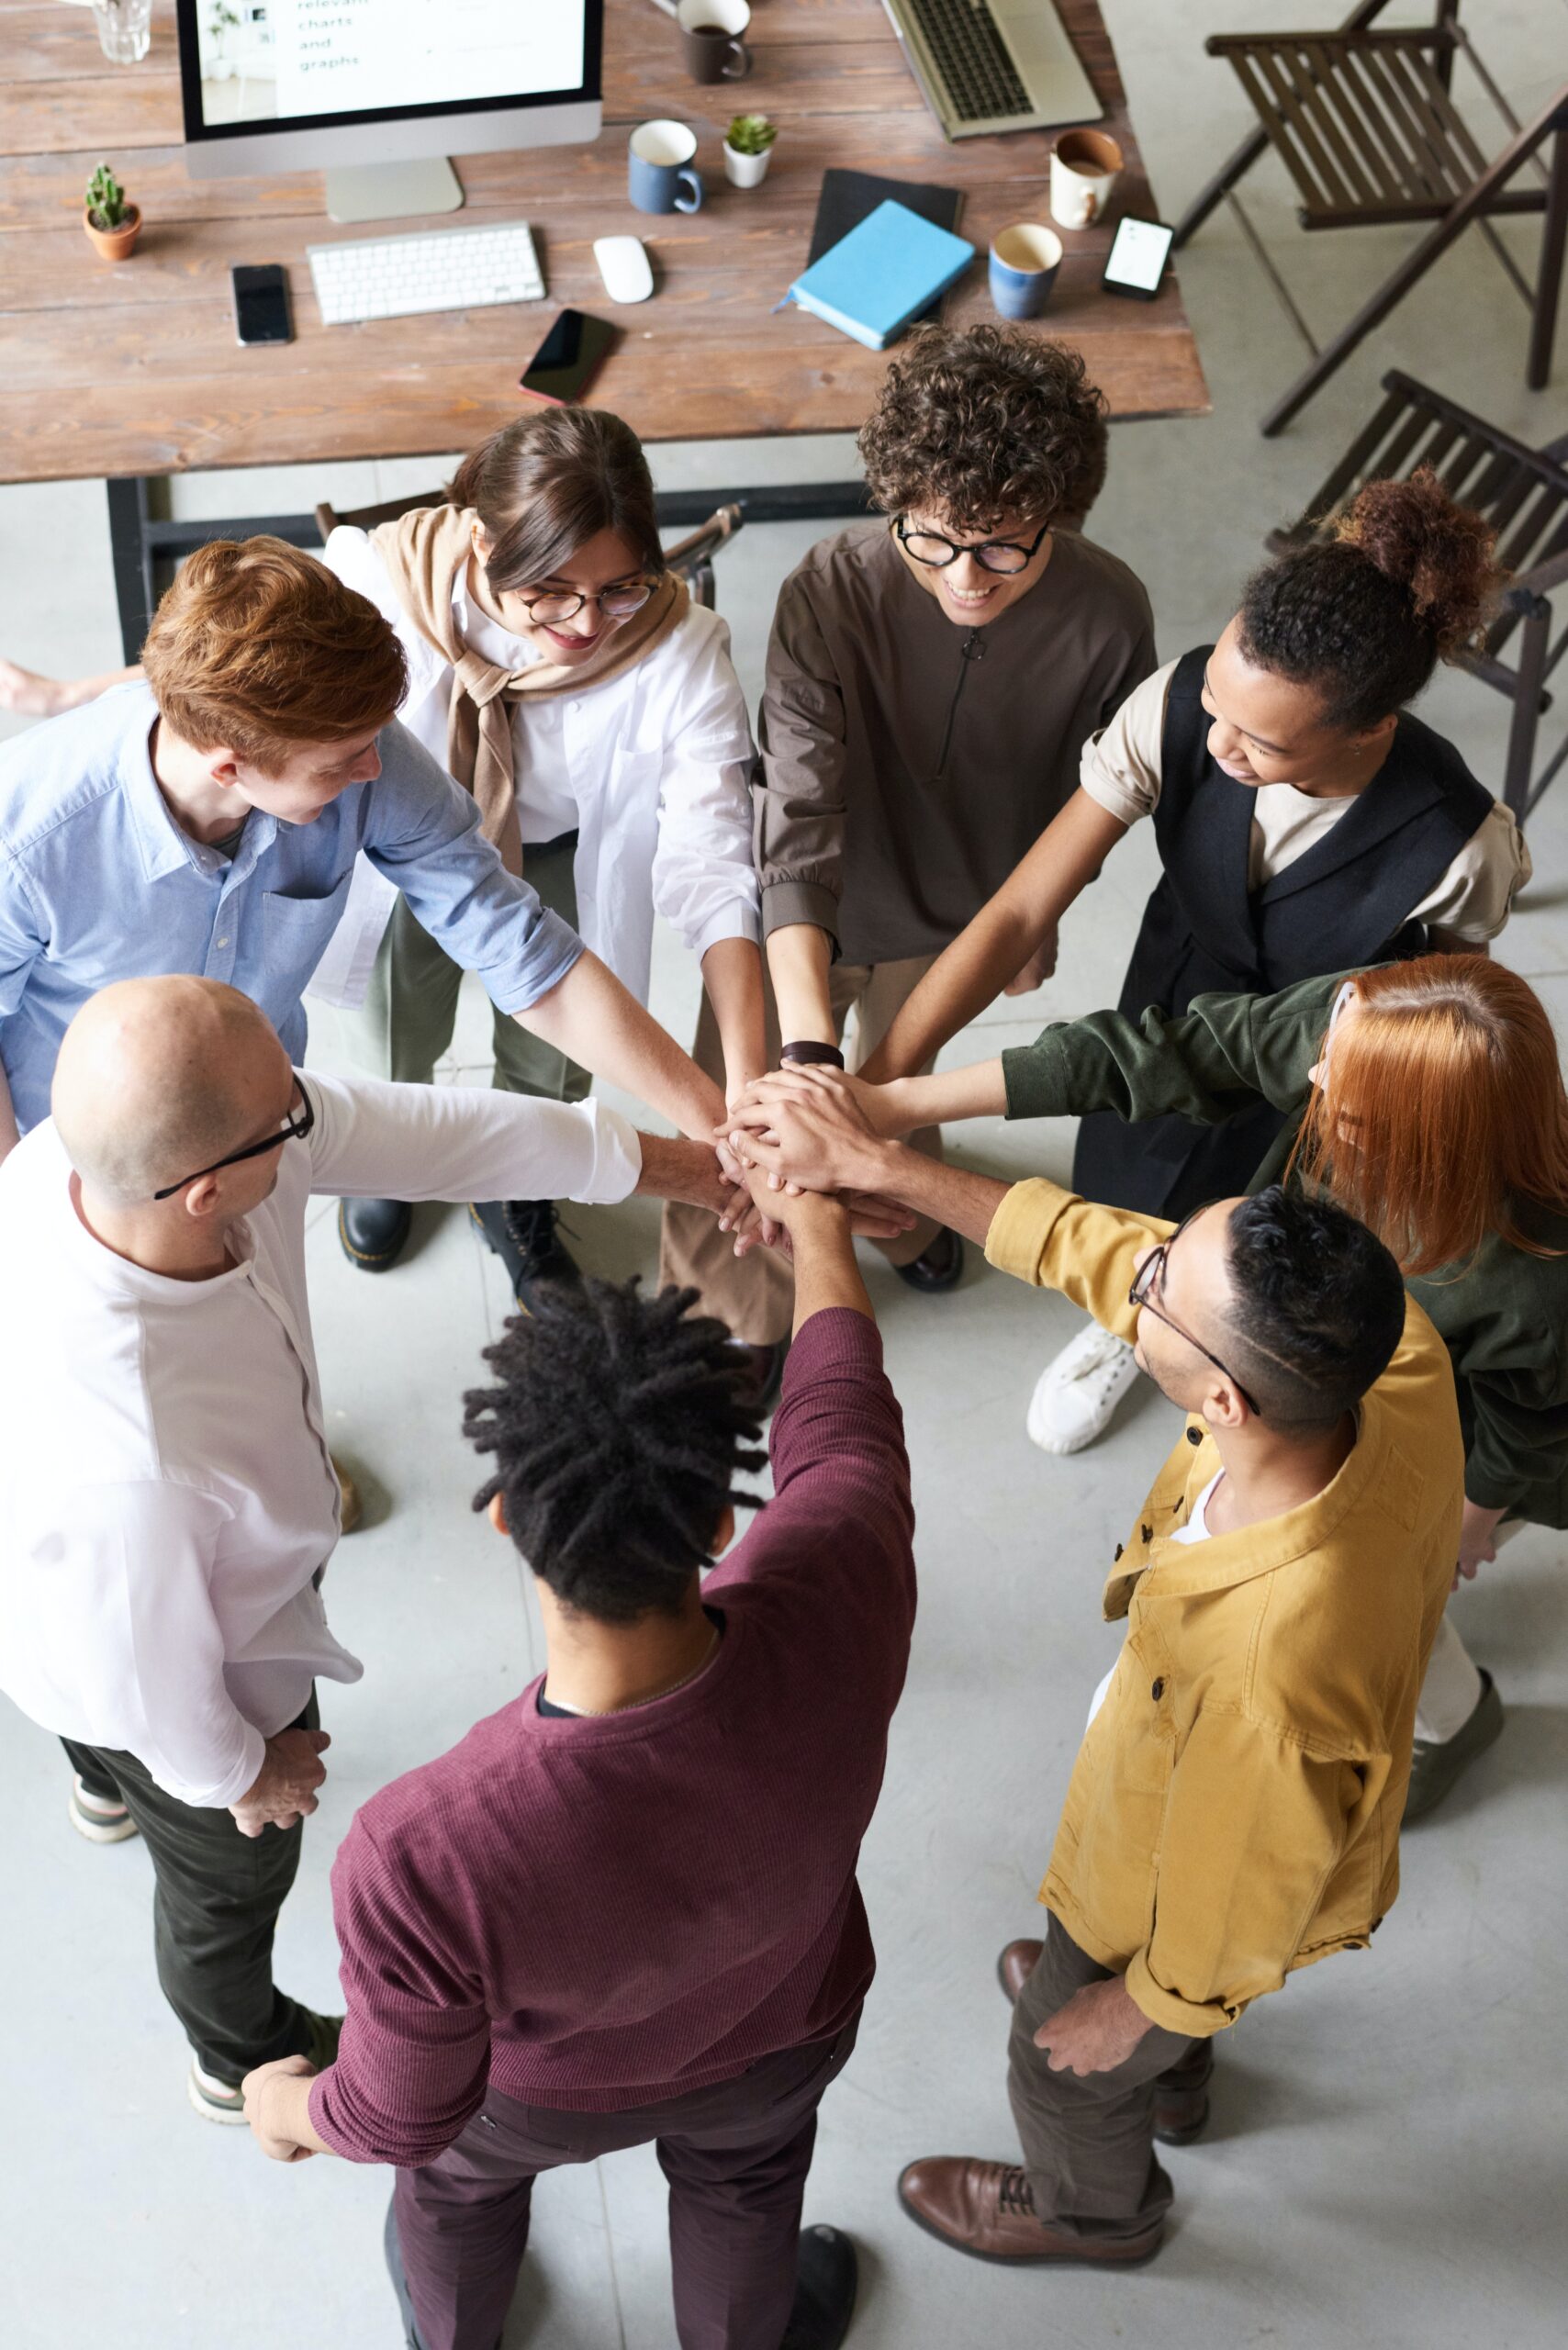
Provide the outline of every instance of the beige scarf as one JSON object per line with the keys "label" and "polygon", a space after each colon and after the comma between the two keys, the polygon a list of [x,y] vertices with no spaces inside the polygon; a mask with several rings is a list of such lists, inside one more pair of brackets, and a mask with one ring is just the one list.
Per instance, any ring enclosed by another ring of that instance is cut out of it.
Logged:
{"label": "beige scarf", "polygon": [[399,603],[419,632],[454,669],[445,751],[448,771],[477,800],[484,836],[497,845],[510,872],[521,873],[522,851],[517,810],[511,704],[519,699],[554,696],[603,683],[633,666],[684,618],[689,600],[685,583],[673,574],[664,574],[646,605],[606,633],[590,659],[569,666],[544,660],[519,672],[504,668],[466,645],[457,633],[453,601],[455,581],[473,551],[474,511],[445,505],[412,510],[371,533]]}

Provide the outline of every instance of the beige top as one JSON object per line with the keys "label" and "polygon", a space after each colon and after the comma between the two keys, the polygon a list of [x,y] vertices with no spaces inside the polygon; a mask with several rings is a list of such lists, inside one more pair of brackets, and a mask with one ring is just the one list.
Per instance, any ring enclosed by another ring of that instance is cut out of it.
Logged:
{"label": "beige top", "polygon": [[[1413,917],[1476,946],[1495,936],[1506,925],[1515,895],[1532,876],[1531,858],[1511,811],[1497,801],[1431,892],[1410,911]],[[1087,740],[1081,756],[1080,783],[1092,799],[1127,825],[1153,812],[1160,792],[1162,736],[1169,684],[1178,664],[1172,662],[1157,670],[1135,688],[1108,724]],[[1249,889],[1254,890],[1308,850],[1350,808],[1351,800],[1314,798],[1286,783],[1257,786],[1249,858]]]}

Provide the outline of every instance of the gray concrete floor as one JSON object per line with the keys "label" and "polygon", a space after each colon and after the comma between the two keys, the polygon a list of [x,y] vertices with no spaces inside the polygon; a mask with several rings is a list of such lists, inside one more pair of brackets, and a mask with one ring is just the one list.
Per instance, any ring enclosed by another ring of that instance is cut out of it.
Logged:
{"label": "gray concrete floor", "polygon": [[[1088,1695],[1115,1647],[1095,1603],[1103,1568],[1170,1437],[1169,1411],[1146,1394],[1091,1456],[1054,1462],[1026,1443],[1022,1413],[1037,1368],[1072,1327],[1069,1310],[972,1265],[955,1296],[919,1301],[874,1261],[868,1271],[915,1459],[923,1595],[913,1668],[862,1874],[881,1960],[857,2056],[825,2109],[807,2211],[850,2227],[863,2249],[862,2350],[1275,2343],[1309,2350],[1373,2340],[1387,2350],[1536,2350],[1562,2337],[1562,2128],[1568,1669],[1560,1541],[1528,1532],[1458,1602],[1463,1635],[1496,1673],[1510,1712],[1506,1736],[1441,1816],[1407,1840],[1405,1891],[1371,1954],[1314,1968],[1248,2017],[1223,2047],[1212,2137],[1169,2158],[1179,2192],[1172,2240],[1157,2266],[1136,2276],[1009,2274],[959,2260],[908,2226],[892,2199],[898,2167],[923,2151],[1009,2151],[997,1947],[1035,1925],[1034,1897]],[[152,1981],[146,1854],[85,1847],[66,1828],[61,1756],[42,1732],[0,1710],[7,1899],[0,1977],[9,2025],[0,2312],[15,2350],[394,2344],[398,2333],[378,2254],[386,2176],[324,2160],[298,2172],[264,2164],[246,2137],[202,2127],[182,2101],[182,2048]],[[466,1509],[476,1470],[458,1438],[459,1399],[507,1300],[461,1213],[422,1212],[409,1260],[374,1285],[342,1261],[323,1206],[310,1242],[323,1376],[338,1441],[363,1472],[374,1520],[333,1562],[333,1622],[369,1666],[359,1688],[328,1692],[332,1770],[278,1942],[282,1978],[318,2006],[335,2001],[327,1869],[355,1806],[380,1783],[448,1745],[537,1669],[539,1631],[511,1555]],[[1255,420],[1299,364],[1292,334],[1230,219],[1220,216],[1184,259],[1182,276],[1215,400],[1212,420],[1117,430],[1109,487],[1092,527],[1148,581],[1167,655],[1216,631],[1268,526],[1296,510],[1398,363],[1540,442],[1568,429],[1568,342],[1546,395],[1523,391],[1524,310],[1481,242],[1467,238],[1280,442],[1261,442]],[[508,2350],[671,2350],[661,2180],[649,2151],[545,2178]],[[0,490],[0,650],[40,667],[97,667],[118,658],[101,485]],[[1250,0],[1109,0],[1134,113],[1169,218],[1248,121],[1229,73],[1200,54],[1205,32],[1269,17]],[[950,1049],[966,1060],[1113,999],[1153,862],[1137,837],[1069,922],[1060,976],[1030,1002],[1002,1006]],[[1303,239],[1278,173],[1255,175],[1254,212],[1311,319],[1330,328],[1408,243],[1401,231]],[[1501,950],[1568,1017],[1568,782],[1532,822],[1537,873]],[[1489,0],[1466,17],[1521,114],[1559,77],[1568,38],[1564,0]],[[181,483],[184,506],[251,512],[420,486],[435,470],[424,463]],[[754,693],[776,584],[813,532],[755,529],[723,557],[720,597]],[[662,481],[845,474],[847,442],[658,451]],[[1495,786],[1505,711],[1481,687],[1452,677],[1424,706]],[[1066,1173],[1070,1131],[995,1125],[964,1132],[961,1154],[999,1173]],[[656,1219],[641,1205],[577,1218],[584,1259],[603,1270],[652,1270]],[[653,1004],[678,1035],[694,1019],[695,974],[669,940],[660,941]],[[467,1005],[454,1074],[484,1077],[481,1003]],[[1335,22],[1340,0],[1299,0],[1296,20]],[[330,1062],[339,1046],[322,1018],[313,1049]]]}

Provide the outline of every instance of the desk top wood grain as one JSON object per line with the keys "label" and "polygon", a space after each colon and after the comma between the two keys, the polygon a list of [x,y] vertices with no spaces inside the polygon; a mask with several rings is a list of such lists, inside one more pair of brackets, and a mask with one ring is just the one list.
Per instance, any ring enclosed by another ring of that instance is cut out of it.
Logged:
{"label": "desk top wood grain", "polygon": [[[193,181],[184,167],[173,0],[155,0],[151,54],[138,67],[116,68],[101,58],[91,12],[46,0],[0,0],[0,479],[28,480],[447,452],[469,444],[516,413],[515,379],[560,305],[615,317],[623,333],[591,397],[626,415],[647,441],[854,431],[864,418],[887,362],[793,308],[771,308],[803,264],[823,168],[834,164],[958,185],[966,192],[960,229],[982,255],[946,302],[950,322],[991,316],[983,254],[992,234],[1013,219],[1047,218],[1049,132],[946,142],[924,109],[878,0],[755,0],[754,72],[746,83],[702,90],[684,75],[674,25],[646,0],[608,0],[603,131],[595,145],[455,159],[467,206],[430,226],[519,217],[532,223],[549,287],[545,302],[330,328],[321,326],[305,252],[308,243],[378,232],[328,222],[319,173]],[[1097,286],[1110,230],[1062,232],[1067,254],[1042,330],[1076,344],[1118,419],[1206,412],[1207,387],[1173,277],[1150,305],[1103,296]],[[707,201],[698,215],[641,216],[626,199],[626,138],[637,120],[672,114],[696,129]],[[1063,0],[1063,11],[1127,159],[1118,207],[1154,213],[1110,43],[1094,0]],[[234,342],[230,265],[268,262],[287,265],[297,338],[289,346],[243,350]],[[80,228],[83,184],[104,156],[144,210],[136,255],[115,266],[98,260]],[[656,297],[635,309],[609,306],[590,251],[598,235],[640,233],[655,262]],[[756,192],[729,186],[720,147],[730,112],[744,105],[769,113],[780,131],[768,180]]]}

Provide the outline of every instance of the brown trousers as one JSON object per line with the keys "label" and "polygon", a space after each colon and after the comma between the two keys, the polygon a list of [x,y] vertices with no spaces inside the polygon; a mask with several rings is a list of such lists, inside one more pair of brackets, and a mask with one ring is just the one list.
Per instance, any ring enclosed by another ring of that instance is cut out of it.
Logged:
{"label": "brown trousers", "polygon": [[[757,1248],[737,1260],[731,1238],[705,1211],[674,1203],[665,1208],[661,1237],[660,1282],[698,1287],[703,1310],[724,1319],[735,1337],[746,1344],[770,1345],[788,1336],[794,1308],[792,1276],[787,1260],[776,1250]],[[870,1056],[935,957],[928,955],[875,966],[835,963],[830,972],[830,1003],[839,1041],[853,1013],[856,1037],[846,1057],[849,1069],[857,1069]],[[692,1056],[699,1067],[722,1087],[724,1071],[717,1023],[704,991]],[[938,1226],[923,1218],[913,1232],[879,1246],[894,1265],[909,1263],[929,1246]],[[782,1045],[770,986],[766,990],[768,1066],[777,1068]],[[908,1137],[913,1147],[937,1159],[943,1156],[939,1127],[919,1129]]]}
{"label": "brown trousers", "polygon": [[1009,2052],[1009,2092],[1037,2217],[1056,2232],[1113,2242],[1144,2236],[1170,2209],[1172,2185],[1154,2154],[1155,2083],[1189,2055],[1193,2042],[1159,2027],[1150,2028],[1127,2061],[1110,2071],[1082,2077],[1050,2069],[1047,2052],[1035,2045],[1033,2033],[1079,1990],[1113,1975],[1077,1945],[1053,1914],[1040,1958],[1020,1994],[1014,2011]]}

